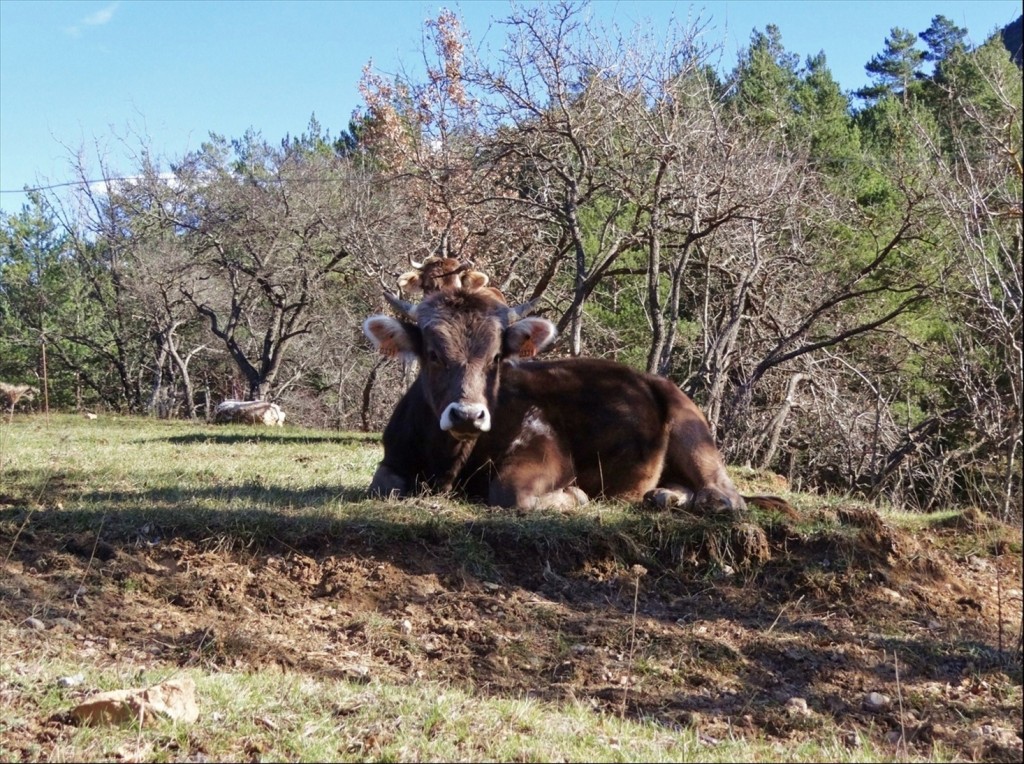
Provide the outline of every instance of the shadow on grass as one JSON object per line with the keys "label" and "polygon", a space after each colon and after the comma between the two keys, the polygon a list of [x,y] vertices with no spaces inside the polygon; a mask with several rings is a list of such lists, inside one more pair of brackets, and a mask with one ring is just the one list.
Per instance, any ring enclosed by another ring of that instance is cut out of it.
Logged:
{"label": "shadow on grass", "polygon": [[245,431],[239,430],[224,432],[217,431],[192,433],[185,435],[161,436],[150,436],[139,438],[138,442],[163,441],[177,445],[213,444],[220,445],[234,445],[252,443],[265,443],[298,446],[316,444],[349,445],[365,445],[379,441],[380,434],[359,435],[350,433],[342,434],[318,433],[307,430],[293,432],[258,430],[254,429]]}
{"label": "shadow on grass", "polygon": [[[454,539],[464,547],[468,534],[482,547],[491,548],[484,556],[492,560],[492,566],[511,564],[528,549],[534,559],[539,553],[561,559],[569,555],[579,565],[589,556],[615,556],[626,564],[641,563],[660,567],[671,563],[671,554],[659,562],[658,554],[683,541],[672,537],[680,532],[697,532],[722,525],[705,521],[669,520],[616,507],[573,514],[553,512],[520,512],[450,501],[444,497],[425,495],[400,501],[369,499],[366,485],[327,484],[313,487],[293,488],[252,481],[201,487],[165,487],[135,490],[84,490],[81,475],[54,475],[41,498],[44,506],[35,508],[23,503],[0,510],[5,529],[24,523],[36,531],[60,535],[101,530],[103,542],[117,546],[130,546],[138,541],[140,527],[164,540],[205,541],[215,537],[251,549],[280,552],[279,543],[315,556],[342,553],[354,537],[371,546],[400,538],[437,543]],[[495,570],[481,568],[470,572],[496,574]]]}

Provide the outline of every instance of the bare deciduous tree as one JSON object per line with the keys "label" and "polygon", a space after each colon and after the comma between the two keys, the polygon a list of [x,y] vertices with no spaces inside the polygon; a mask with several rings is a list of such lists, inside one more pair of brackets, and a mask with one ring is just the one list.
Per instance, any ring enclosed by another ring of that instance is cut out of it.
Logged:
{"label": "bare deciduous tree", "polygon": [[954,482],[960,492],[983,506],[997,499],[999,515],[1007,519],[1021,517],[1021,458],[1024,399],[1022,340],[1022,186],[1024,182],[1021,160],[1022,130],[1022,87],[1019,70],[1007,59],[1005,50],[993,42],[971,55],[962,55],[945,69],[945,143],[935,130],[919,124],[917,133],[930,149],[926,159],[937,171],[932,190],[942,209],[945,224],[940,241],[949,261],[943,274],[941,306],[948,320],[946,351],[938,363],[953,398],[940,425],[961,420],[960,431],[969,429],[969,436],[935,442],[932,457],[939,497],[955,499]]}
{"label": "bare deciduous tree", "polygon": [[[227,145],[208,145],[204,151],[187,158],[176,170],[177,195],[172,203],[162,206],[167,224],[185,232],[191,266],[178,288],[208,322],[210,330],[220,340],[245,380],[247,396],[258,400],[285,389],[299,377],[305,364],[301,356],[289,356],[290,346],[319,327],[325,317],[316,311],[363,244],[356,234],[373,213],[364,206],[366,188],[352,181],[359,171],[334,155],[286,145],[277,150],[251,136],[235,146],[238,156],[233,163],[227,159]],[[279,377],[288,359],[293,363],[287,378]]]}

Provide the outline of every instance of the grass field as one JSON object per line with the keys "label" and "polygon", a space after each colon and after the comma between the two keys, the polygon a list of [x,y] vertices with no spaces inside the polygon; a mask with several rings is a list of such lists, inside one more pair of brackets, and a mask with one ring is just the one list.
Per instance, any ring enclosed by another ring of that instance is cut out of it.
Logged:
{"label": "grass field", "polygon": [[[0,429],[0,761],[424,761],[868,761],[1019,760],[1021,752],[1021,533],[971,513],[907,514],[844,499],[785,494],[801,512],[800,522],[758,512],[741,522],[645,512],[621,503],[596,502],[572,513],[515,513],[429,495],[397,503],[367,500],[365,490],[381,452],[378,438],[355,433],[197,424],[109,416],[16,416]],[[97,691],[145,687],[182,676],[194,680],[199,719],[191,723],[164,720],[97,726],[75,724],[71,709]],[[776,476],[736,470],[734,476],[745,493],[785,490]]]}

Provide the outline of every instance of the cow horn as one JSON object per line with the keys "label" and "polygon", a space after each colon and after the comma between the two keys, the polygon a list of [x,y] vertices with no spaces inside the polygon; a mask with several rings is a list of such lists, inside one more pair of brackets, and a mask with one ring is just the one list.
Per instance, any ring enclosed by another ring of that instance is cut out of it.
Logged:
{"label": "cow horn", "polygon": [[540,298],[539,297],[517,306],[508,308],[505,312],[507,325],[510,325],[532,313],[535,309]]}
{"label": "cow horn", "polygon": [[417,306],[411,302],[405,301],[401,299],[397,296],[385,291],[384,297],[395,310],[402,316],[414,321],[415,319],[415,311]]}

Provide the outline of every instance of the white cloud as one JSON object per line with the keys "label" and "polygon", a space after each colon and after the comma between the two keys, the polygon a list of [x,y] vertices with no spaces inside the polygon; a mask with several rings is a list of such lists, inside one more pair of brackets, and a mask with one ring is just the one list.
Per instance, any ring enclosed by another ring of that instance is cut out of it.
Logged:
{"label": "white cloud", "polygon": [[77,38],[81,36],[83,26],[90,27],[103,26],[111,21],[117,9],[120,4],[120,0],[116,0],[103,8],[82,18],[78,24],[66,28],[65,31],[69,36]]}
{"label": "white cloud", "polygon": [[112,18],[120,3],[119,0],[111,3],[104,8],[82,19],[81,23],[90,26],[99,26],[108,23]]}
{"label": "white cloud", "polygon": [[[145,179],[143,175],[134,175],[104,180],[92,181],[87,184],[90,192],[97,195],[107,195],[109,191],[123,191]],[[173,172],[161,172],[158,177],[173,189],[181,188],[181,184]]]}

